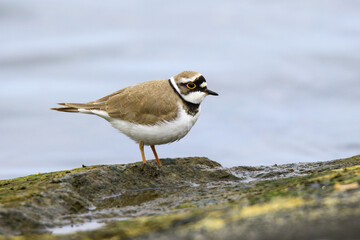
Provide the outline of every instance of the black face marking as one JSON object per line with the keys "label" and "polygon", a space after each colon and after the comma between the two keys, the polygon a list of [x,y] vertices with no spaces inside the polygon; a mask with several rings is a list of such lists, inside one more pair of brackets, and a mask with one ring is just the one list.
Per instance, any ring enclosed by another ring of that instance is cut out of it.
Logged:
{"label": "black face marking", "polygon": [[[200,76],[192,82],[182,83],[179,84],[179,88],[185,90],[183,91],[192,92],[199,91],[201,92],[206,90],[207,89],[206,85],[205,87],[201,87],[200,85],[205,82],[206,82],[205,78],[202,76]],[[197,86],[194,88],[190,88],[189,89],[188,84],[194,83]]]}
{"label": "black face marking", "polygon": [[[194,116],[198,113],[200,104],[196,104],[189,102],[182,98],[181,94],[179,94],[171,83],[171,81],[169,78],[169,83],[172,88],[175,92],[181,99],[184,103],[186,107],[186,109],[185,109],[187,113],[193,116]],[[184,84],[185,86],[186,88],[186,84]]]}
{"label": "black face marking", "polygon": [[205,82],[206,82],[205,78],[202,76],[198,77],[194,82],[197,86],[197,88],[195,88],[199,91],[203,91],[206,90],[207,87],[205,86],[206,87],[201,87],[200,85]]}
{"label": "black face marking", "polygon": [[194,82],[195,83],[198,85],[199,85],[204,82],[206,82],[206,80],[201,74],[201,76],[197,78]]}

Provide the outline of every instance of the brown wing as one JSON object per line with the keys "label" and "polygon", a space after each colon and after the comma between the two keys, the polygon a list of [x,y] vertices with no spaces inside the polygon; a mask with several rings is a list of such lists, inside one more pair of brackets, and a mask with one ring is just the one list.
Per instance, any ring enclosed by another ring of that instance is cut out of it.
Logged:
{"label": "brown wing", "polygon": [[95,105],[97,101],[101,105],[100,103],[105,101],[105,111],[112,117],[139,124],[144,124],[153,125],[161,121],[170,121],[177,117],[178,111],[178,107],[177,103],[179,98],[171,87],[168,80],[156,80],[142,83],[128,87],[108,96],[93,102]]}

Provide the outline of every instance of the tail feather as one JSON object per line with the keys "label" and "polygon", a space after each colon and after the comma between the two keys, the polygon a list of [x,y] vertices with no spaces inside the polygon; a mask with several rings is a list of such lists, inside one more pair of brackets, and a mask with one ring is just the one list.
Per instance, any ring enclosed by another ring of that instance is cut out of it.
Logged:
{"label": "tail feather", "polygon": [[104,110],[105,106],[105,104],[101,103],[97,103],[92,102],[88,103],[58,103],[58,105],[61,105],[65,107],[51,108],[49,109],[53,110],[67,112],[80,112],[79,109],[88,110]]}
{"label": "tail feather", "polygon": [[76,108],[70,107],[60,107],[58,108],[50,108],[50,110],[53,110],[65,112],[78,112],[80,111]]}

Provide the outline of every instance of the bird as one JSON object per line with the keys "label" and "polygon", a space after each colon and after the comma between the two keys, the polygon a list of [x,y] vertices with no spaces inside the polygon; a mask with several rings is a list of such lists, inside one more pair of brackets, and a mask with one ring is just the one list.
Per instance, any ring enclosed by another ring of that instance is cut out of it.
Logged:
{"label": "bird", "polygon": [[183,138],[191,129],[198,119],[201,111],[200,104],[207,95],[211,95],[218,96],[218,93],[208,89],[206,80],[202,74],[194,71],[184,71],[168,79],[147,81],[121,89],[97,100],[85,103],[58,103],[62,107],[51,108],[51,110],[73,113],[82,113],[96,115],[106,120],[116,129],[136,142],[139,146],[143,163],[146,163],[144,150],[144,146],[150,146],[154,155],[158,166],[162,166],[156,151],[155,146],[174,142]]}

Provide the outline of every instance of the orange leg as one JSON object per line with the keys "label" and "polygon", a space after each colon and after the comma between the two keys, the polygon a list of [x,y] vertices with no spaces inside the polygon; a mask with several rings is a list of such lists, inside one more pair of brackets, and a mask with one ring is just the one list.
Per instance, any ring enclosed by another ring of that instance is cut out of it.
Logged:
{"label": "orange leg", "polygon": [[141,140],[139,143],[139,147],[141,152],[143,162],[145,165],[146,162],[144,150],[144,144]]}
{"label": "orange leg", "polygon": [[158,157],[157,153],[155,149],[155,147],[156,146],[152,145],[150,146],[156,159],[158,166],[162,166],[162,165]]}

